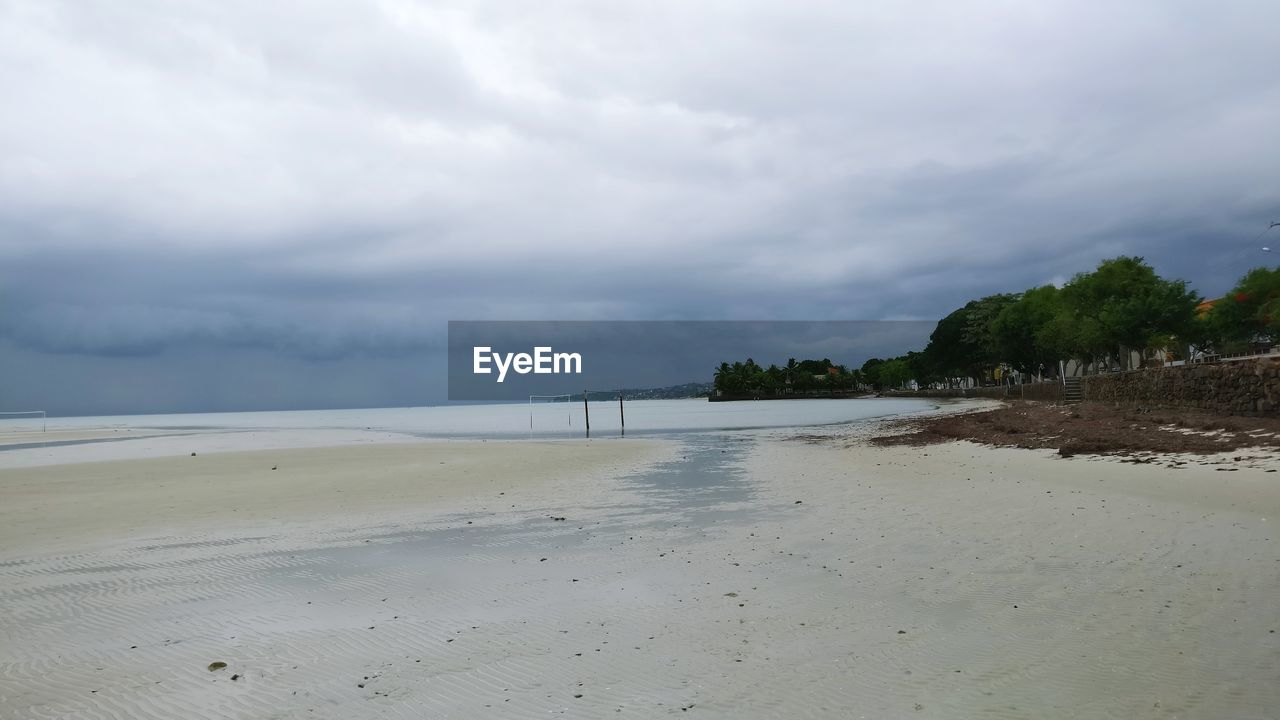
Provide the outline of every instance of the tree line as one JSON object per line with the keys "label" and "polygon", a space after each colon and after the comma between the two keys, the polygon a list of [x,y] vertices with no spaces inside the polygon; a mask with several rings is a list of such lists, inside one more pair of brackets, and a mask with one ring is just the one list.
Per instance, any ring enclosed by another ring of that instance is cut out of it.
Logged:
{"label": "tree line", "polygon": [[1050,377],[1058,375],[1060,362],[1073,362],[1085,373],[1130,369],[1177,360],[1196,360],[1216,354],[1234,354],[1265,351],[1280,339],[1280,268],[1256,268],[1243,275],[1228,295],[1207,302],[1184,281],[1162,278],[1140,257],[1123,256],[1102,261],[1094,271],[1079,273],[1061,287],[1049,285],[974,299],[940,320],[923,349],[892,358],[872,358],[855,370],[824,360],[789,361],[786,367],[762,367],[751,361],[722,364],[715,374],[715,388],[727,394],[762,394],[896,388],[914,380],[922,386],[955,386],[963,383],[988,384],[1007,377]]}
{"label": "tree line", "polygon": [[832,362],[829,358],[798,361],[791,357],[783,367],[771,363],[767,368],[759,365],[749,357],[745,362],[721,363],[714,373],[714,389],[724,394],[760,396],[793,393],[805,394],[828,392],[845,392],[865,387],[865,382],[860,372]]}

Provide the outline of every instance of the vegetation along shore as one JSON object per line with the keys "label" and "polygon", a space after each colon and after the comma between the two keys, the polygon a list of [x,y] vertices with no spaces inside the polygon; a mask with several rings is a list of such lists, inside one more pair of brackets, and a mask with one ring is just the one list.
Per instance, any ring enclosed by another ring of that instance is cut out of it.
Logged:
{"label": "vegetation along shore", "polygon": [[714,378],[715,394],[727,398],[762,398],[784,395],[821,397],[908,388],[959,388],[1057,379],[1060,375],[1087,376],[1106,372],[1211,361],[1222,357],[1270,353],[1278,338],[1275,318],[1280,317],[1280,268],[1256,268],[1246,273],[1224,297],[1205,299],[1182,280],[1162,278],[1140,257],[1123,256],[1103,261],[1095,270],[1078,274],[1061,286],[1045,285],[1014,293],[999,293],[970,301],[941,319],[923,349],[892,358],[871,358],[855,369],[829,359],[796,361],[761,366],[752,359],[719,365]]}

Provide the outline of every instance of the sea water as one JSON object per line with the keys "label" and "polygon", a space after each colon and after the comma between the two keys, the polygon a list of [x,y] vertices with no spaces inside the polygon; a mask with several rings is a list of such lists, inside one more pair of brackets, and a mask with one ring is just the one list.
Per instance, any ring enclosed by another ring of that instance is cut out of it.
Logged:
{"label": "sea water", "polygon": [[99,429],[134,429],[183,431],[254,430],[368,430],[442,439],[516,439],[526,437],[578,437],[586,435],[588,418],[592,437],[621,436],[624,424],[627,436],[732,430],[831,425],[928,409],[934,403],[919,399],[821,399],[723,402],[713,403],[703,399],[625,401],[620,409],[617,401],[592,401],[587,409],[579,402],[452,405],[392,408],[102,416],[47,418],[48,432]]}

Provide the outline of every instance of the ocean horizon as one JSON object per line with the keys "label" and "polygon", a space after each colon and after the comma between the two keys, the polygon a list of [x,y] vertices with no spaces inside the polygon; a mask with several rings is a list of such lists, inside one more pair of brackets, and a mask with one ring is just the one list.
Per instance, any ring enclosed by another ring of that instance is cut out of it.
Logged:
{"label": "ocean horizon", "polygon": [[[44,428],[48,433],[96,429],[196,431],[287,430],[370,430],[426,438],[455,439],[518,439],[530,437],[580,437],[586,435],[586,419],[581,402],[559,403],[486,403],[435,405],[414,407],[317,410],[298,410],[33,417],[0,419],[0,432],[30,432]],[[651,400],[624,401],[622,417],[615,401],[592,401],[589,408],[592,437],[622,435],[624,419],[626,434],[661,434],[832,425],[925,410],[936,405],[935,401],[897,398],[866,398],[858,399],[810,399],[792,402],[757,402],[711,403],[703,399]]]}

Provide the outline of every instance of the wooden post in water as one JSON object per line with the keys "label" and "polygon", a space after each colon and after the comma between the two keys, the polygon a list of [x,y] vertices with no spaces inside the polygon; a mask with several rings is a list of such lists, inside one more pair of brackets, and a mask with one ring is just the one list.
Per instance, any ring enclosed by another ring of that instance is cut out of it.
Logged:
{"label": "wooden post in water", "polygon": [[620,416],[621,430],[621,434],[625,436],[625,417],[623,405],[623,394],[620,392],[618,396]]}
{"label": "wooden post in water", "polygon": [[588,391],[584,389],[583,393],[584,409],[584,413],[586,429],[586,438],[590,436],[589,408],[588,405]]}

